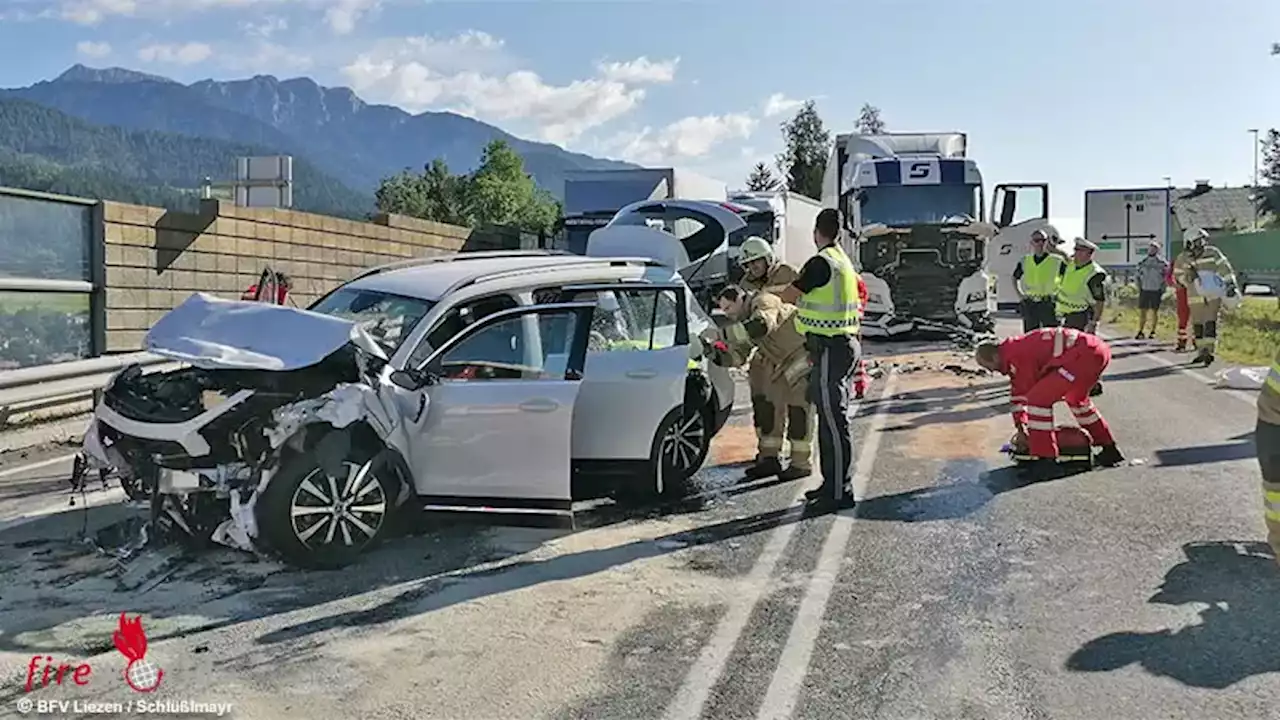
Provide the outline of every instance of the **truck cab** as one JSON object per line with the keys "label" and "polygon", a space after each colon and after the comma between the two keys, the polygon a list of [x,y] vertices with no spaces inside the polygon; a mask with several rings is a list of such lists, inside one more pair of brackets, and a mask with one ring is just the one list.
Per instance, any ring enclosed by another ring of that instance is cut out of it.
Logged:
{"label": "truck cab", "polygon": [[995,303],[985,265],[988,241],[996,229],[984,221],[986,213],[982,176],[975,161],[964,157],[966,137],[959,133],[870,135],[849,135],[838,137],[825,181],[824,201],[841,207],[852,241],[847,249],[867,284],[869,295],[862,332],[870,336],[893,336],[930,324],[957,325],[984,332],[992,328]]}

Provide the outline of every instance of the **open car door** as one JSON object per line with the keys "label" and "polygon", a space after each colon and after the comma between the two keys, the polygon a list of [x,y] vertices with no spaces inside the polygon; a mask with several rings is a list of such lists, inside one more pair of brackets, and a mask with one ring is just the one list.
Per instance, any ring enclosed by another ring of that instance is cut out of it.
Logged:
{"label": "open car door", "polygon": [[574,460],[616,461],[621,460],[648,461],[655,433],[667,415],[682,406],[690,358],[686,289],[683,285],[633,282],[565,287],[561,301],[590,301],[595,303],[587,347],[585,369],[577,402],[577,417],[574,423],[571,442]]}
{"label": "open car door", "polygon": [[532,524],[572,527],[571,437],[574,412],[582,378],[593,305],[579,302],[522,307],[495,313],[470,326],[435,350],[420,369],[392,372],[391,383],[418,396],[399,405],[410,413],[405,420],[409,463],[416,490],[428,511],[491,513],[496,524]]}
{"label": "open car door", "polygon": [[748,207],[708,201],[686,200],[650,200],[634,203],[622,208],[606,226],[593,232],[588,240],[587,255],[599,257],[648,257],[679,271],[689,285],[697,287],[727,281],[729,236],[747,225],[737,208],[748,212]]}
{"label": "open car door", "polygon": [[987,271],[996,277],[997,289],[997,308],[1004,309],[1018,307],[1020,300],[1012,275],[1014,270],[1028,252],[1031,234],[1038,229],[1046,228],[1049,224],[1049,187],[1047,183],[998,184],[993,191],[992,212],[992,222],[998,229],[987,247]]}

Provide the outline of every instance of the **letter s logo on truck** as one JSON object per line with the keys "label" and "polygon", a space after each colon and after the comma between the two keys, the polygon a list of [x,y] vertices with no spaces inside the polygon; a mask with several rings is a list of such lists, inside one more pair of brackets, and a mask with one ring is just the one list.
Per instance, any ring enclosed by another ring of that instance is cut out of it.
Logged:
{"label": "letter s logo on truck", "polygon": [[908,177],[912,179],[923,179],[929,177],[930,173],[930,164],[926,162],[918,162],[911,165],[909,172]]}
{"label": "letter s logo on truck", "polygon": [[999,253],[1001,255],[1008,255],[1012,253],[1013,246],[1012,243],[1006,243],[1001,245]]}

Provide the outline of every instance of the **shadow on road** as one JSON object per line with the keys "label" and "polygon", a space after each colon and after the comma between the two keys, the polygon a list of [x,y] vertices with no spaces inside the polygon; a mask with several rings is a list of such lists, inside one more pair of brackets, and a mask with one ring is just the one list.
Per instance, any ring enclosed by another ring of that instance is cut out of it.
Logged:
{"label": "shadow on road", "polygon": [[[985,463],[979,460],[948,463],[943,473],[972,478],[976,475],[978,480],[966,480],[866,499],[857,506],[857,518],[877,521],[922,522],[959,519],[975,513],[1000,494],[1052,480],[1040,480],[1028,479],[1020,475],[1017,468],[1013,466],[982,472]],[[960,465],[977,465],[982,466],[964,468]]]}
{"label": "shadow on road", "polygon": [[1280,672],[1280,625],[1276,621],[1277,600],[1280,596],[1280,571],[1269,548],[1264,543],[1237,541],[1190,543],[1182,547],[1187,559],[1169,570],[1158,592],[1147,602],[1175,606],[1198,602],[1210,606],[1200,611],[1201,623],[1175,630],[1117,632],[1092,640],[1071,655],[1064,666],[1075,672],[1108,672],[1138,663],[1148,672],[1195,687],[1222,689],[1255,675]]}
{"label": "shadow on road", "polygon": [[1169,467],[1207,464],[1257,458],[1256,447],[1253,432],[1232,439],[1238,442],[1199,446],[1156,450],[1153,454],[1156,466]]}
{"label": "shadow on road", "polygon": [[1132,380],[1145,380],[1168,376],[1174,374],[1179,370],[1175,367],[1160,366],[1154,367],[1115,373],[1105,373],[1101,378],[1103,382],[1108,382]]}

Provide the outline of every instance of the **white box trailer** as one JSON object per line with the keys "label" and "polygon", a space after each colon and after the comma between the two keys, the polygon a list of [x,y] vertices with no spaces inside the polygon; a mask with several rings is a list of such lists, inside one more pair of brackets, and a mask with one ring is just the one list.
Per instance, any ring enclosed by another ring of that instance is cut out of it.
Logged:
{"label": "white box trailer", "polygon": [[1171,196],[1176,190],[1167,188],[1101,189],[1086,190],[1084,201],[1084,237],[1098,245],[1094,260],[1106,268],[1132,268],[1144,257],[1149,243],[1156,241],[1166,257],[1173,257],[1173,247],[1171,235],[1172,218],[1170,212]]}
{"label": "white box trailer", "polygon": [[815,221],[823,206],[819,201],[791,191],[737,191],[729,194],[729,202],[757,209],[745,218],[748,226],[746,231],[732,237],[730,253],[736,261],[736,248],[749,236],[759,236],[772,244],[775,257],[799,269],[816,251],[812,238]]}

